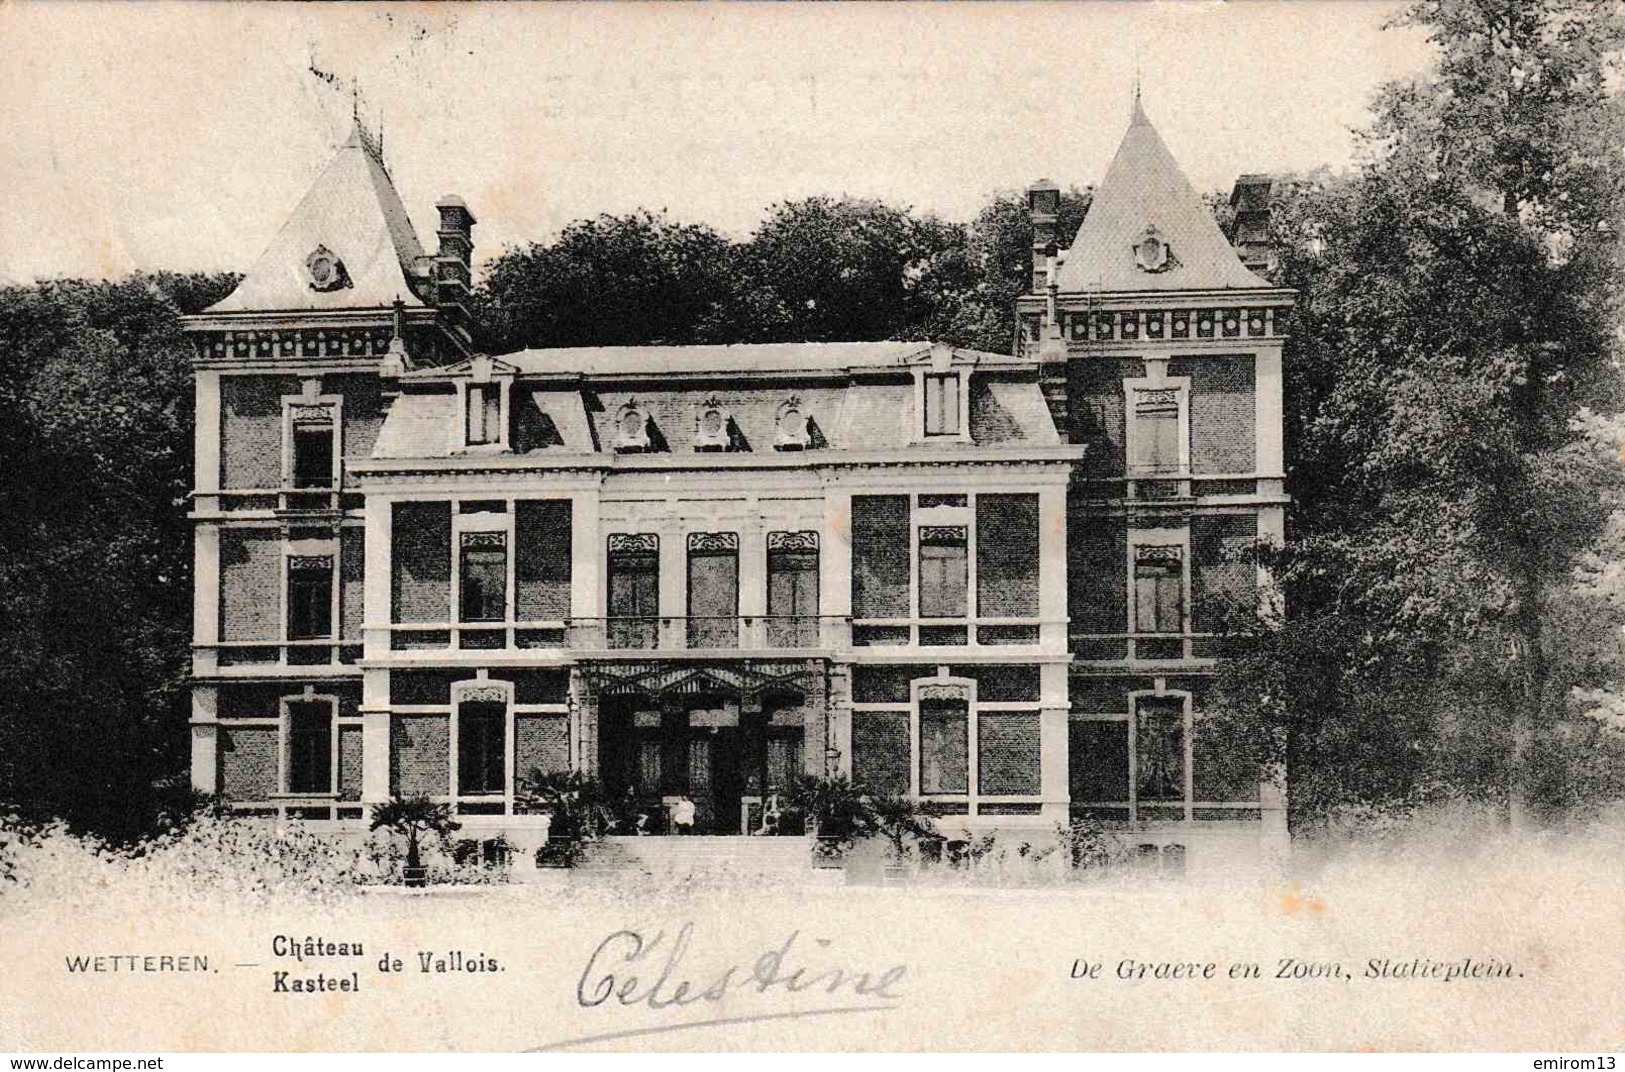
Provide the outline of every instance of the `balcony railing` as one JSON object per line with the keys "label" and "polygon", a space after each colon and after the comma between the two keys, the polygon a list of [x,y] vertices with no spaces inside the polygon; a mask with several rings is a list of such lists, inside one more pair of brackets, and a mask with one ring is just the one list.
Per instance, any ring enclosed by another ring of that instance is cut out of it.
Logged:
{"label": "balcony railing", "polygon": [[231,640],[193,645],[195,651],[213,653],[216,666],[223,668],[242,666],[265,667],[314,667],[355,664],[362,656],[363,646],[357,641],[320,638],[296,640]]}
{"label": "balcony railing", "polygon": [[301,488],[290,487],[245,489],[222,489],[194,494],[193,498],[207,503],[212,501],[220,512],[332,512],[363,509],[364,499],[361,493],[334,486]]}
{"label": "balcony railing", "polygon": [[849,641],[846,617],[800,615],[796,616],[622,616],[602,618],[575,618],[541,622],[392,624],[389,628],[391,650],[468,650],[547,649],[580,651],[669,650],[749,651],[836,648],[846,646]]}
{"label": "balcony railing", "polygon": [[1144,662],[1217,658],[1234,654],[1249,642],[1247,634],[1210,632],[1162,633],[1138,632],[1108,633],[1086,632],[1074,629],[1069,633],[1070,649],[1077,659],[1085,661]]}

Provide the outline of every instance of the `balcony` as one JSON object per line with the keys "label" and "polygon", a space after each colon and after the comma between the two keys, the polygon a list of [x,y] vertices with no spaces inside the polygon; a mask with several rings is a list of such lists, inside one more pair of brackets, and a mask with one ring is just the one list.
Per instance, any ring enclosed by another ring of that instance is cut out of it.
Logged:
{"label": "balcony", "polygon": [[351,667],[362,657],[362,644],[349,640],[340,641],[329,638],[290,640],[240,640],[193,644],[194,654],[212,658],[214,666],[222,669],[235,667],[278,668]]}
{"label": "balcony", "polygon": [[578,651],[775,651],[838,648],[849,644],[848,620],[842,616],[623,616],[604,618],[576,618],[545,622],[394,624],[389,627],[392,651],[542,649]]}
{"label": "balcony", "polygon": [[968,647],[1037,645],[1043,641],[1044,625],[1060,626],[1065,623],[1030,618],[961,617],[957,618],[884,619],[876,618],[855,619],[852,623],[852,643],[854,647]]}
{"label": "balcony", "polygon": [[1245,634],[1209,632],[1163,633],[1140,632],[1102,633],[1086,632],[1074,629],[1069,633],[1070,649],[1078,660],[1087,662],[1150,663],[1185,660],[1210,660],[1238,653],[1249,640]]}
{"label": "balcony", "polygon": [[365,505],[362,493],[331,486],[321,487],[293,487],[250,489],[225,489],[193,494],[199,508],[217,509],[223,513],[317,514],[359,510]]}

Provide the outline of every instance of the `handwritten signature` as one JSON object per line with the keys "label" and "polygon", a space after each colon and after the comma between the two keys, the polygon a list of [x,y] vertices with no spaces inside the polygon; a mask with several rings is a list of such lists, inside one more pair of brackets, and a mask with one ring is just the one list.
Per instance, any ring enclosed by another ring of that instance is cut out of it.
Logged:
{"label": "handwritten signature", "polygon": [[602,940],[587,961],[577,986],[577,1001],[583,1007],[597,1007],[613,1000],[624,1006],[642,1005],[654,1010],[688,1006],[701,1002],[720,1002],[731,993],[790,994],[809,992],[865,998],[874,1002],[899,1000],[907,967],[901,963],[876,971],[828,962],[829,939],[802,940],[800,930],[792,931],[777,947],[765,950],[753,959],[714,970],[693,971],[684,966],[695,932],[694,923],[686,921],[669,940],[665,929],[649,937],[636,930],[617,930]]}

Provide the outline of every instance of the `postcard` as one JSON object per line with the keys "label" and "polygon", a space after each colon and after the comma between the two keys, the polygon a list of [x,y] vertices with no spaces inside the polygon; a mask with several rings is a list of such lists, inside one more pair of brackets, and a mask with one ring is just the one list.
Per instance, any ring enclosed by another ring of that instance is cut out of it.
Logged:
{"label": "postcard", "polygon": [[1625,447],[1621,294],[1623,17],[1604,5],[1407,4],[377,5],[12,4],[0,9],[0,448],[0,1048],[20,1054],[691,1051],[1528,1052],[1606,1062],[1624,1045]]}

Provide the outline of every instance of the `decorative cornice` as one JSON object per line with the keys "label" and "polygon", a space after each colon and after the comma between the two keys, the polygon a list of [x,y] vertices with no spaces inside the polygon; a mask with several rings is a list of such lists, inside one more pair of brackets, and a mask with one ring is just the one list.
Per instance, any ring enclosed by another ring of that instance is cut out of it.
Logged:
{"label": "decorative cornice", "polygon": [[739,547],[739,535],[733,532],[708,532],[706,533],[689,533],[687,540],[688,551],[737,551]]}
{"label": "decorative cornice", "polygon": [[939,700],[962,701],[969,701],[969,687],[963,684],[948,682],[932,682],[918,686],[917,694],[920,700]]}
{"label": "decorative cornice", "polygon": [[657,553],[659,548],[659,539],[656,534],[648,533],[611,533],[608,537],[608,550],[612,553]]}
{"label": "decorative cornice", "polygon": [[815,551],[819,549],[819,535],[816,531],[807,530],[794,532],[780,531],[768,532],[767,537],[767,547],[769,551]]}

